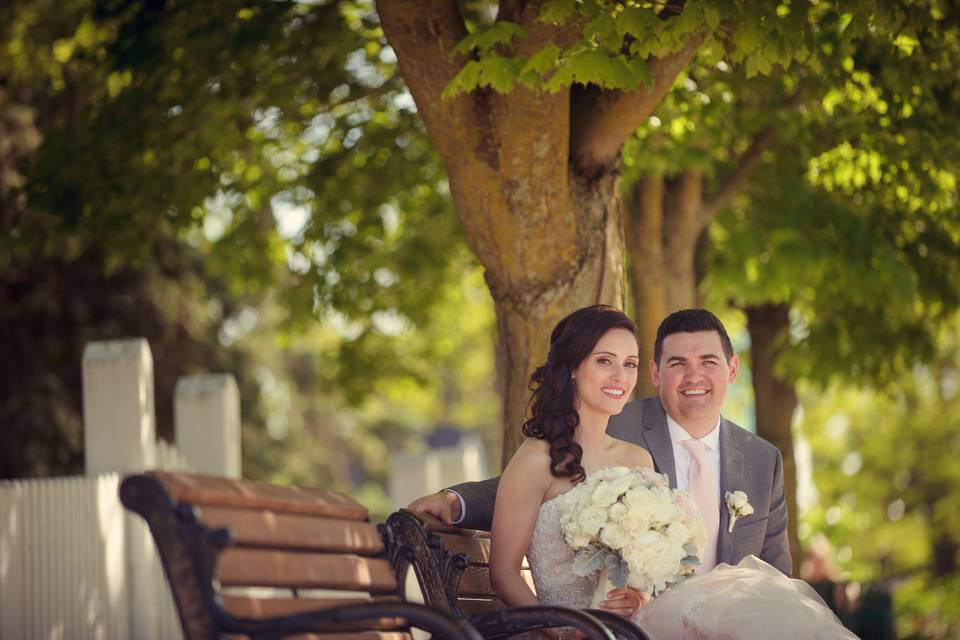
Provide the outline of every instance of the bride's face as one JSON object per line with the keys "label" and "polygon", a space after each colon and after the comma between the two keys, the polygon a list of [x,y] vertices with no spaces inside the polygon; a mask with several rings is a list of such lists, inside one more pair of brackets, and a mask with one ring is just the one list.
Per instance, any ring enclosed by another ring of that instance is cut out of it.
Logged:
{"label": "bride's face", "polygon": [[605,333],[595,345],[590,355],[582,361],[573,374],[576,386],[577,407],[581,414],[585,412],[607,416],[619,414],[628,400],[636,384],[638,372],[638,345],[633,335],[625,329],[615,328]]}

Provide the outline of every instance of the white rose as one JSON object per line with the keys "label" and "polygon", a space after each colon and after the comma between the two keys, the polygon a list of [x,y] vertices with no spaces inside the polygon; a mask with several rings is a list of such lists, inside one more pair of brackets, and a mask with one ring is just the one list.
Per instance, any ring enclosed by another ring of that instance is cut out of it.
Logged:
{"label": "white rose", "polygon": [[622,503],[616,502],[608,509],[608,517],[613,522],[620,523],[629,511],[627,507]]}
{"label": "white rose", "polygon": [[662,489],[658,488],[651,491],[655,498],[655,505],[651,519],[653,526],[663,527],[667,526],[671,523],[682,519],[684,514],[682,510],[674,501],[669,489]]}
{"label": "white rose", "polygon": [[628,491],[625,496],[624,500],[625,504],[633,510],[641,510],[650,513],[655,512],[659,501],[654,493],[650,490],[643,487],[638,487]]}
{"label": "white rose", "polygon": [[740,507],[740,512],[741,516],[746,516],[750,515],[754,513],[754,508],[748,503],[747,503]]}
{"label": "white rose", "polygon": [[592,536],[598,533],[606,521],[607,517],[606,510],[600,507],[594,506],[590,506],[581,511],[578,518],[578,522],[585,533]]}
{"label": "white rose", "polygon": [[619,495],[612,483],[602,483],[593,492],[591,500],[592,504],[602,507],[609,506],[616,502]]}
{"label": "white rose", "polygon": [[635,541],[636,545],[636,548],[645,554],[647,553],[646,548],[661,544],[666,539],[661,533],[651,530],[647,530],[636,537]]}
{"label": "white rose", "polygon": [[[727,498],[727,502],[730,507],[736,510],[740,510],[746,506],[748,506],[748,498],[746,493],[742,491],[735,491],[728,494]],[[750,512],[752,514],[752,506]]]}
{"label": "white rose", "polygon": [[689,538],[691,532],[685,525],[680,522],[672,522],[667,528],[665,532],[666,537],[675,543],[681,546],[685,544]]}
{"label": "white rose", "polygon": [[573,537],[572,540],[568,540],[568,544],[575,549],[579,549],[586,548],[592,541],[592,537],[585,534],[580,534]]}
{"label": "white rose", "polygon": [[647,572],[659,589],[663,588],[666,582],[675,576],[680,571],[682,559],[685,555],[680,545],[666,541],[650,549],[651,554],[648,558],[646,565]]}
{"label": "white rose", "polygon": [[628,530],[631,536],[636,537],[647,531],[650,527],[650,520],[646,513],[639,509],[629,509],[620,521],[621,525]]}
{"label": "white rose", "polygon": [[601,542],[613,549],[619,550],[626,546],[629,541],[629,537],[627,532],[620,524],[611,523],[602,528],[600,538]]}

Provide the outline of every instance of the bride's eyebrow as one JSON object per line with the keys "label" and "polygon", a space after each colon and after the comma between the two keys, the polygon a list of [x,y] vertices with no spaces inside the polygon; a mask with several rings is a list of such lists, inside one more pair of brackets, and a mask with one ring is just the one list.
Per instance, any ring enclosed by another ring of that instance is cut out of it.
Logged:
{"label": "bride's eyebrow", "polygon": [[[614,357],[618,357],[617,353],[606,351],[600,351],[592,353],[593,356],[600,355],[608,355]],[[639,356],[635,354],[631,354],[624,357],[629,358],[639,359]]]}

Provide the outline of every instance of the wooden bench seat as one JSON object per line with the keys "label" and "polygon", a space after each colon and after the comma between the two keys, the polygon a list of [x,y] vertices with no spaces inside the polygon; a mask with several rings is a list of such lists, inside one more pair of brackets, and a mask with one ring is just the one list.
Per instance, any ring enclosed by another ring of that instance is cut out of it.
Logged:
{"label": "wooden bench seat", "polygon": [[436,610],[405,602],[402,579],[408,565],[403,548],[393,543],[389,528],[369,523],[367,510],[353,499],[330,491],[277,486],[258,482],[179,473],[154,472],[126,477],[119,490],[122,503],[145,518],[156,543],[186,638],[247,637],[253,638],[306,637],[328,640],[411,640],[411,624],[452,640],[479,640],[480,636],[468,625]]}

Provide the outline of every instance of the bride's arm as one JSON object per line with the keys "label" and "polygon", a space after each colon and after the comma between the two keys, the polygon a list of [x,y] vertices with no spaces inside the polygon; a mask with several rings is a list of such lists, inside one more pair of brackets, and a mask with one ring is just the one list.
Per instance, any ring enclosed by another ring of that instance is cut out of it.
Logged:
{"label": "bride's arm", "polygon": [[499,484],[494,511],[491,539],[490,574],[492,587],[503,602],[510,606],[527,606],[539,604],[538,600],[521,575],[522,560],[527,551],[540,507],[552,481],[549,471],[550,461],[547,444],[540,440],[527,440],[518,449],[504,471]]}

